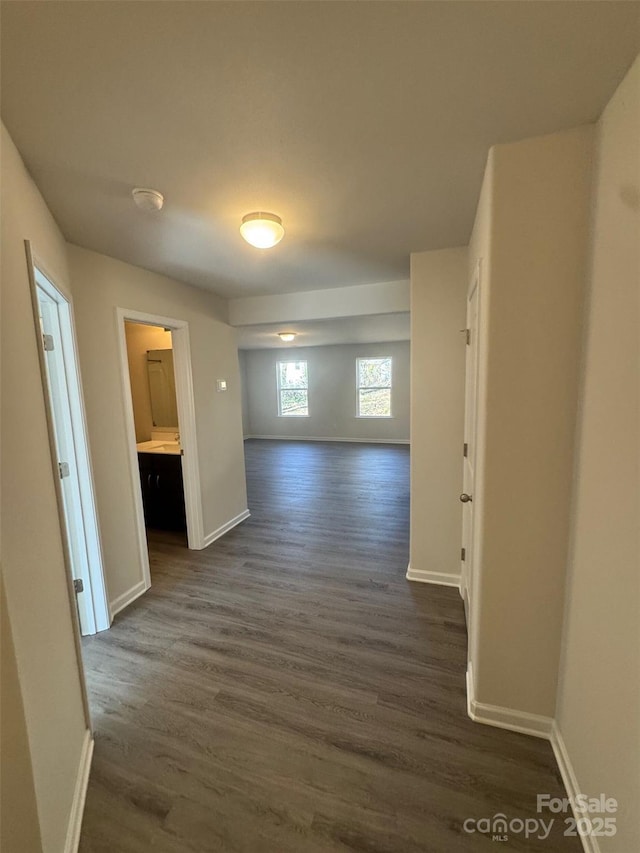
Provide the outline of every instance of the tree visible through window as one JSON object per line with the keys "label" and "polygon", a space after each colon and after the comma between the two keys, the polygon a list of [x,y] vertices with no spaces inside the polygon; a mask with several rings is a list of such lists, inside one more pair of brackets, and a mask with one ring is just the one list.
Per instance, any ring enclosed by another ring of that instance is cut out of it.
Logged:
{"label": "tree visible through window", "polygon": [[277,380],[279,415],[290,417],[303,417],[308,416],[308,373],[306,360],[296,362],[277,362]]}
{"label": "tree visible through window", "polygon": [[357,406],[357,413],[359,417],[391,417],[392,360],[391,356],[378,358],[357,358],[358,401]]}

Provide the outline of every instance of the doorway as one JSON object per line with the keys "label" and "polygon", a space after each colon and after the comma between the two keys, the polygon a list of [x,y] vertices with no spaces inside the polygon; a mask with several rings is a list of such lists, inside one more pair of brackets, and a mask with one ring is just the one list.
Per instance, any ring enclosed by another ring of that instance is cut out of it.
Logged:
{"label": "doorway", "polygon": [[135,432],[136,446],[145,525],[148,537],[160,531],[169,531],[174,534],[173,540],[179,542],[182,535],[186,546],[186,523],[183,476],[182,470],[180,425],[177,402],[172,334],[170,329],[149,324],[136,323],[128,320],[124,323]]}
{"label": "doorway", "polygon": [[[186,321],[120,308],[116,308],[116,316],[119,338],[123,401],[128,439],[131,483],[133,489],[139,552],[144,574],[144,589],[151,585],[148,551],[147,529],[170,529],[182,507],[182,526],[186,531],[186,544],[191,549],[203,549],[204,541],[189,336],[189,327]],[[131,362],[130,349],[135,361]]]}
{"label": "doorway", "polygon": [[51,452],[61,525],[71,583],[71,589],[77,612],[80,632],[84,636],[108,629],[112,623],[106,589],[83,402],[71,303],[31,251],[28,240],[26,246],[35,327],[37,337]]}

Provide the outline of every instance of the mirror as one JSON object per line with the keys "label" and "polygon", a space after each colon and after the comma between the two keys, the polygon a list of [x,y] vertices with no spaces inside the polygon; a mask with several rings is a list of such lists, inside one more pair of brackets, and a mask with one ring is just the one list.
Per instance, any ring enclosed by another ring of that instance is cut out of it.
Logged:
{"label": "mirror", "polygon": [[173,355],[172,349],[147,350],[147,368],[153,425],[158,428],[166,427],[178,430],[178,420]]}

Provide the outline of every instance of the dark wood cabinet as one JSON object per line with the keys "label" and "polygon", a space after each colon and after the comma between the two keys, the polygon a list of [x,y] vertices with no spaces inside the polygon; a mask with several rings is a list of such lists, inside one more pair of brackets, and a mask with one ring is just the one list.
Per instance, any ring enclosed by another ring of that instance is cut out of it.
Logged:
{"label": "dark wood cabinet", "polygon": [[149,453],[138,453],[138,458],[146,527],[163,530],[186,531],[186,521],[181,456]]}

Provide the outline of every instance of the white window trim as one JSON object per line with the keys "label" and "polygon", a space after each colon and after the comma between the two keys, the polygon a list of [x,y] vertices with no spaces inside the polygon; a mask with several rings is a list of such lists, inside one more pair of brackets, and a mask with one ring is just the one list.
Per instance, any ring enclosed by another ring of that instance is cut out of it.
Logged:
{"label": "white window trim", "polygon": [[[277,417],[289,419],[302,419],[310,417],[309,396],[309,368],[307,359],[290,359],[286,360],[278,360],[276,363],[276,378],[277,400]],[[282,389],[280,382],[280,364],[301,363],[306,363],[307,377],[307,387],[298,389]],[[281,390],[306,390],[307,394],[307,414],[282,414],[281,395]]]}
{"label": "white window trim", "polygon": [[[356,358],[356,398],[355,402],[356,408],[355,418],[359,419],[380,420],[388,420],[394,418],[393,411],[393,357],[388,355],[383,356],[365,356]],[[364,386],[360,386],[360,362],[363,361],[380,360],[378,359],[389,359],[391,366],[390,374],[391,378],[389,386],[366,386],[366,390],[389,390],[390,394],[390,410],[388,415],[361,415],[359,411],[360,405],[360,392]]]}

